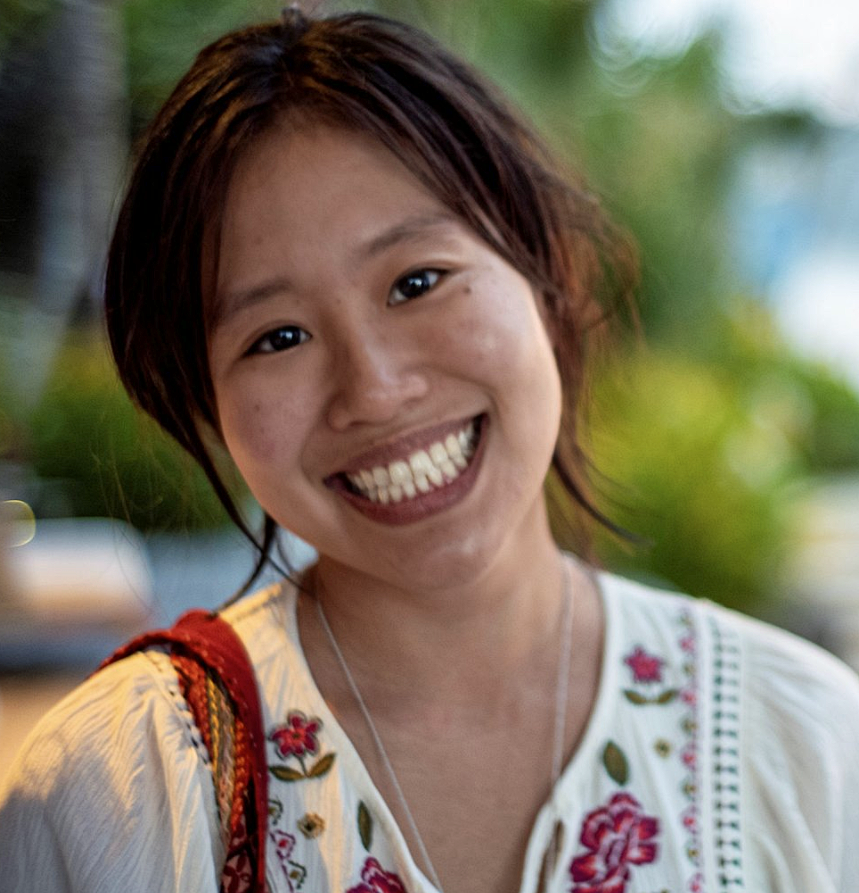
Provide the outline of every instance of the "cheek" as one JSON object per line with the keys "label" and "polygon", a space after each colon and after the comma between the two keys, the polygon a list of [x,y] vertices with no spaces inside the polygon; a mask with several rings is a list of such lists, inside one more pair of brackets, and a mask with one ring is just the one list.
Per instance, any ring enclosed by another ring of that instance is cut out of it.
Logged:
{"label": "cheek", "polygon": [[301,418],[297,414],[298,401],[284,399],[283,393],[269,393],[268,389],[259,385],[241,387],[219,395],[218,405],[223,439],[228,451],[242,474],[253,489],[253,479],[265,478],[266,469],[273,469],[298,458],[298,433],[301,429]]}
{"label": "cheek", "polygon": [[456,327],[454,337],[460,340],[459,351],[467,360],[470,369],[475,375],[491,377],[505,392],[521,394],[523,390],[533,390],[540,399],[553,400],[560,387],[557,366],[549,337],[536,302],[527,288],[511,288],[509,282],[494,280],[487,281],[481,295],[472,295],[462,304],[469,309]]}
{"label": "cheek", "polygon": [[225,444],[234,461],[242,473],[247,478],[246,467],[252,463],[269,462],[274,458],[277,439],[277,426],[272,421],[272,416],[263,401],[255,400],[224,406],[221,410],[222,431]]}

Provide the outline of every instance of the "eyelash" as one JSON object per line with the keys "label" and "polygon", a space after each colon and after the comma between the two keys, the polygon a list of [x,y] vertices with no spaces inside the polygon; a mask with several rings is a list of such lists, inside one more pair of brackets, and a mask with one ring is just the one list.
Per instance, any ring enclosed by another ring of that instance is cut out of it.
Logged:
{"label": "eyelash", "polygon": [[[307,341],[311,336],[304,330],[297,326],[291,325],[277,327],[267,332],[255,341],[246,352],[248,356],[256,354],[274,353],[293,348]],[[276,346],[274,342],[285,334],[289,343]],[[267,343],[269,347],[264,347]]]}
{"label": "eyelash", "polygon": [[[413,271],[400,278],[393,286],[388,298],[388,306],[396,306],[421,296],[432,290],[444,276],[446,271],[432,268],[426,268]],[[246,356],[280,352],[294,348],[310,339],[309,333],[297,326],[285,325],[268,331],[255,341],[247,350]],[[417,280],[423,280],[418,286],[418,293],[405,294],[405,289],[414,286]],[[276,343],[285,335],[287,343]],[[400,292],[400,298],[395,298],[396,292]]]}
{"label": "eyelash", "polygon": [[[445,271],[433,268],[421,268],[413,271],[400,278],[394,285],[388,297],[388,306],[394,306],[407,302],[423,295],[432,290],[445,275]],[[419,280],[423,278],[425,287],[417,294],[403,294],[404,285],[410,281]],[[401,297],[395,298],[396,292],[400,292]],[[427,285],[426,279],[430,280]]]}

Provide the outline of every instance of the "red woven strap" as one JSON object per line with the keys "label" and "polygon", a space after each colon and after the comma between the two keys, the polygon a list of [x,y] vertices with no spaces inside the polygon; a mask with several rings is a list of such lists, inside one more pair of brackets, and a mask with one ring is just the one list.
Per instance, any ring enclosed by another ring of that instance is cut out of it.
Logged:
{"label": "red woven strap", "polygon": [[250,763],[250,774],[253,784],[253,801],[248,804],[256,815],[241,817],[245,826],[253,831],[255,839],[254,891],[265,891],[265,851],[268,805],[268,774],[261,706],[253,668],[243,644],[230,625],[217,614],[197,609],[183,614],[172,628],[144,633],[122,646],[100,665],[99,669],[130,655],[156,645],[168,645],[179,653],[191,658],[217,677],[232,701],[237,719],[246,732]]}

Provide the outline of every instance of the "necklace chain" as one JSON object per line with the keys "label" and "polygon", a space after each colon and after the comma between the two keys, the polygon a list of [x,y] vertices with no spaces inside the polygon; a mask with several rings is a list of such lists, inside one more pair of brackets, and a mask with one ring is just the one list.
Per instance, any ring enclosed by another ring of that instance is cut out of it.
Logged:
{"label": "necklace chain", "polygon": [[[441,882],[424,843],[397,776],[369,710],[327,619],[318,595],[315,599],[317,614],[341,669],[373,740],[376,749],[405,816],[429,876],[439,893],[443,893]],[[553,791],[560,776],[563,762],[569,680],[571,664],[573,617],[573,600],[571,591],[569,571],[565,563],[562,568],[563,584],[563,615],[558,655],[553,741],[551,787]]]}

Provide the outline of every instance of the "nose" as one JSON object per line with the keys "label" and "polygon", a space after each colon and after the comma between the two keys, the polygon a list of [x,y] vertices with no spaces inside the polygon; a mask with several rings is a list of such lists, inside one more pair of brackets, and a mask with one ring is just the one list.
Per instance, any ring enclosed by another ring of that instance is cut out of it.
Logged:
{"label": "nose", "polygon": [[355,333],[341,339],[333,347],[333,390],[328,409],[328,422],[334,430],[344,430],[355,424],[377,424],[392,421],[404,408],[428,394],[428,383],[425,373],[420,370],[415,353],[405,345],[397,345],[382,337],[373,337],[364,332],[359,336]]}

